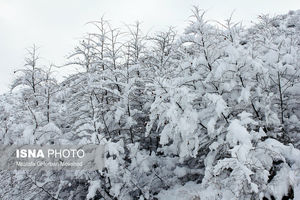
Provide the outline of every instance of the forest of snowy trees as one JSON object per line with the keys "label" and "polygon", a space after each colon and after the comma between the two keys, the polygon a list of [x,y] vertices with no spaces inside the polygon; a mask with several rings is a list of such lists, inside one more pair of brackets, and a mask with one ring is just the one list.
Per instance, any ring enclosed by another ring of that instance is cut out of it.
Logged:
{"label": "forest of snowy trees", "polygon": [[14,72],[16,77],[11,86],[11,92],[0,95],[0,143],[8,145],[17,144],[101,144],[105,146],[105,168],[97,171],[42,171],[34,170],[22,171],[4,170],[0,171],[0,199],[6,200],[37,199],[85,199],[152,200],[156,199],[209,200],[220,199],[229,200],[256,199],[265,200],[300,199],[300,18],[300,11],[291,11],[287,14],[273,17],[262,15],[258,17],[258,22],[247,29],[230,19],[220,22],[210,21],[205,18],[205,12],[195,7],[192,11],[192,16],[183,34],[178,35],[173,27],[166,31],[144,34],[140,22],[120,28],[115,28],[104,18],[89,23],[95,31],[87,33],[67,59],[64,65],[80,67],[79,71],[68,76],[59,83],[52,73],[60,68],[56,66],[41,67],[38,48],[34,46],[28,50],[28,55],[25,59],[25,66]]}

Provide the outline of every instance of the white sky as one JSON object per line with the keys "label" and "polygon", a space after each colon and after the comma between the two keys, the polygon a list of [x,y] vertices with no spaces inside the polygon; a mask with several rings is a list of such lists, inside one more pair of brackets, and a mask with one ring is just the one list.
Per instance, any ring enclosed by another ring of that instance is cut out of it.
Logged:
{"label": "white sky", "polygon": [[7,91],[15,69],[24,66],[25,48],[29,47],[34,43],[40,47],[40,54],[43,59],[43,63],[54,63],[58,65],[63,63],[67,54],[71,52],[77,41],[87,30],[86,22],[99,19],[104,14],[107,19],[111,20],[112,24],[116,26],[122,25],[122,23],[132,23],[138,20],[142,21],[145,32],[150,30],[157,31],[171,25],[176,27],[180,32],[185,27],[188,18],[191,14],[192,5],[197,5],[201,8],[207,10],[207,18],[221,21],[228,18],[235,9],[234,19],[248,25],[251,24],[251,20],[256,21],[258,15],[264,13],[270,13],[271,15],[287,13],[290,10],[300,9],[300,0],[222,0],[118,0],[0,0],[0,93]]}

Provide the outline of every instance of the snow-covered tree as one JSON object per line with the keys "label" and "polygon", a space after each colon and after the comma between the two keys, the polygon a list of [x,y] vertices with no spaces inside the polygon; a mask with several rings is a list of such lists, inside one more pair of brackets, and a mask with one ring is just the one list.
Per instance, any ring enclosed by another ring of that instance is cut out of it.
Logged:
{"label": "snow-covered tree", "polygon": [[103,170],[87,171],[40,171],[36,169],[29,171],[1,171],[0,198],[5,199],[143,199],[258,199],[263,200],[300,198],[300,149],[300,120],[300,79],[299,75],[300,47],[300,11],[292,11],[287,14],[273,17],[261,15],[257,23],[248,28],[243,27],[241,23],[234,23],[232,15],[222,23],[205,19],[205,11],[194,6],[189,23],[183,34],[177,34],[174,28],[148,35],[143,34],[140,21],[122,28],[115,28],[103,17],[98,21],[88,22],[93,28],[91,32],[86,34],[68,57],[65,65],[74,66],[78,69],[77,73],[69,75],[59,84],[53,77],[53,68],[40,67],[36,46],[29,50],[29,55],[25,61],[25,68],[16,71],[19,76],[13,81],[12,92],[0,95],[0,144],[100,144],[104,146],[104,166]]}

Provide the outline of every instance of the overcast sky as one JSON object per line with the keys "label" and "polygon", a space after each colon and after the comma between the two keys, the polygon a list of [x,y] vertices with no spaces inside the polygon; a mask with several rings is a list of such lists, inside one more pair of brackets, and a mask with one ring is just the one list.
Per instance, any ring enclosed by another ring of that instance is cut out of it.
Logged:
{"label": "overcast sky", "polygon": [[170,25],[178,27],[179,32],[184,28],[191,13],[192,5],[197,5],[201,8],[208,10],[207,14],[207,18],[221,21],[228,18],[233,10],[234,12],[234,19],[248,25],[253,21],[257,21],[257,15],[264,13],[270,13],[271,15],[287,13],[290,10],[300,9],[300,0],[249,0],[245,1],[239,0],[149,0],[0,0],[0,93],[7,91],[8,86],[13,77],[13,71],[18,68],[24,65],[25,48],[30,46],[34,43],[40,47],[40,55],[43,59],[43,63],[54,63],[58,65],[63,63],[66,55],[71,52],[77,41],[87,30],[86,22],[99,19],[104,14],[107,19],[110,19],[114,26],[118,26],[123,23],[132,23],[138,20],[142,21],[146,32],[151,29],[153,31],[160,30]]}

